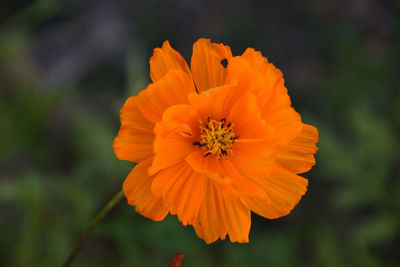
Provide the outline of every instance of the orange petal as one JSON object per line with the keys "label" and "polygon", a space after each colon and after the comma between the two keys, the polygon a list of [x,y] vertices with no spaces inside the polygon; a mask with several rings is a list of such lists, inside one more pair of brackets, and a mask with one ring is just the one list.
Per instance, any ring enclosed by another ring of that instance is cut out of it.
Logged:
{"label": "orange petal", "polygon": [[255,96],[249,93],[247,93],[238,99],[233,106],[228,117],[227,116],[227,121],[233,124],[233,128],[235,135],[239,136],[239,140],[251,140],[258,139],[269,140],[273,143],[275,141],[274,130],[271,126],[267,125],[261,117],[261,111],[256,104],[257,100]]}
{"label": "orange petal", "polygon": [[257,105],[255,96],[249,93],[246,93],[238,99],[233,106],[227,119],[227,122],[232,123],[234,134],[239,137],[233,145],[233,152],[236,156],[240,156],[243,158],[250,158],[259,157],[269,153],[276,146],[279,137],[276,136],[274,128],[267,124],[261,117],[261,112]]}
{"label": "orange petal", "polygon": [[230,184],[221,184],[215,183],[215,185],[220,191],[224,196],[229,197],[236,198],[244,196],[252,196],[267,200],[268,200],[268,195],[264,191],[262,187],[257,183],[257,181],[248,176],[244,176],[244,173],[239,170],[230,160],[221,160],[220,163],[221,164],[220,169],[226,176],[230,178],[231,182]]}
{"label": "orange petal", "polygon": [[137,162],[150,157],[153,155],[153,147],[154,135],[153,130],[154,124],[145,119],[139,111],[137,104],[137,96],[128,98],[128,99],[121,110],[121,127],[117,136],[114,140],[113,143],[114,152],[119,159]]}
{"label": "orange petal", "polygon": [[256,196],[262,198],[269,198],[262,189],[262,188],[251,180],[244,177],[230,161],[224,159],[220,160],[215,157],[217,156],[211,155],[205,157],[203,151],[199,150],[191,153],[186,157],[186,162],[192,167],[195,172],[203,174],[212,179],[218,185],[218,189],[227,196],[235,198],[242,196]]}
{"label": "orange petal", "polygon": [[253,70],[250,65],[248,61],[247,61],[241,57],[233,57],[229,63],[227,76],[225,80],[225,84],[229,84],[233,83],[237,85],[238,90],[231,92],[231,97],[229,102],[226,106],[230,107],[243,95],[257,90],[264,87],[265,81],[263,75],[258,72]]}
{"label": "orange petal", "polygon": [[289,107],[284,107],[286,108],[281,108],[277,110],[272,110],[268,113],[263,114],[263,119],[270,125],[274,128],[276,136],[279,136],[280,142],[284,144],[292,140],[299,135],[303,127],[303,123],[301,121],[301,116],[293,108]]}
{"label": "orange petal", "polygon": [[225,85],[218,87],[213,88],[202,93],[201,94],[191,93],[188,96],[188,100],[191,106],[195,108],[200,116],[200,120],[206,121],[208,117],[217,120],[228,117],[231,107],[227,104],[231,102],[232,94],[237,91],[236,84],[225,84]]}
{"label": "orange petal", "polygon": [[152,184],[152,191],[158,196],[162,197],[166,206],[168,206],[171,214],[176,214],[183,225],[193,224],[197,218],[199,210],[203,197],[206,178],[205,176],[194,173],[192,168],[187,163],[183,162],[161,171],[157,174]]}
{"label": "orange petal", "polygon": [[162,78],[165,75],[172,69],[178,69],[186,73],[191,78],[191,73],[187,64],[185,60],[180,53],[173,49],[170,45],[168,41],[165,41],[162,46],[162,48],[155,48],[152,56],[150,60],[150,75],[153,82],[155,82]]}
{"label": "orange petal", "polygon": [[222,59],[230,60],[232,56],[231,52],[229,47],[222,44],[211,43],[209,39],[199,39],[193,46],[193,54],[191,60],[191,69],[194,80],[198,90],[200,92],[204,91],[211,88],[223,85],[227,71],[227,70],[221,63]]}
{"label": "orange petal", "polygon": [[[177,129],[181,130],[180,134],[183,136],[193,136],[193,138],[197,138],[200,134],[200,128],[199,124],[200,118],[198,112],[192,106],[188,105],[180,104],[182,105],[175,105],[169,108],[164,112],[163,117],[163,123],[166,127],[164,128],[169,130],[162,132],[163,135],[168,134],[172,132]],[[162,134],[157,129],[155,132]]]}
{"label": "orange petal", "polygon": [[264,74],[266,73],[269,67],[267,58],[263,57],[260,51],[256,51],[255,49],[251,48],[247,48],[243,54],[240,57],[248,61],[251,67],[254,71],[258,71]]}
{"label": "orange petal", "polygon": [[294,207],[305,193],[307,189],[308,180],[293,173],[277,164],[275,164],[270,174],[263,179],[263,187],[265,191],[269,196],[270,201],[265,201],[259,198],[246,198],[247,206],[254,212],[266,218],[271,219],[278,218],[287,215]]}
{"label": "orange petal", "polygon": [[113,142],[114,153],[119,159],[134,162],[138,162],[144,159],[151,157],[153,154],[153,148],[154,134],[150,132],[143,131],[136,129],[132,129],[126,126],[121,126],[117,136]]}
{"label": "orange petal", "polygon": [[271,151],[270,153],[265,155],[262,157],[248,157],[238,156],[238,153],[235,153],[229,157],[230,160],[244,177],[247,177],[258,184],[260,184],[259,179],[263,179],[270,174],[271,170],[275,163],[275,151]]}
{"label": "orange petal", "polygon": [[123,126],[127,126],[130,128],[134,129],[138,129],[149,132],[153,132],[152,131],[154,127],[154,123],[151,122],[146,119],[145,118],[140,112],[138,108],[138,98],[137,96],[133,96],[128,98],[120,112],[121,125]]}
{"label": "orange petal", "polygon": [[191,92],[195,92],[195,88],[193,82],[189,77],[189,76],[182,71],[177,69],[172,69],[159,80],[154,83],[149,85],[146,89],[140,92],[138,96],[138,108],[146,119],[154,123],[161,121],[163,112],[169,107],[178,104],[187,104],[187,95]]}
{"label": "orange petal", "polygon": [[284,167],[295,173],[302,173],[310,170],[313,165],[315,165],[315,160],[314,155],[318,149],[315,144],[318,140],[318,130],[314,127],[310,125],[303,124],[303,128],[299,135],[292,141],[285,145],[279,147],[276,153],[276,160]]}
{"label": "orange petal", "polygon": [[267,123],[272,125],[276,130],[276,134],[282,139],[289,141],[291,140],[300,133],[302,126],[300,115],[291,107],[291,102],[286,89],[281,71],[272,64],[268,62],[266,58],[261,55],[261,53],[250,48],[249,47],[241,57],[244,61],[245,59],[251,67],[253,73],[259,73],[252,80],[250,87],[251,94],[254,94],[257,100],[257,104],[262,112],[262,117]]}
{"label": "orange petal", "polygon": [[[269,114],[285,108],[289,108],[291,105],[291,101],[287,91],[287,89],[284,85],[284,82],[282,78],[279,82],[278,80],[277,83],[273,86],[272,91],[270,97],[266,98],[266,101],[263,101],[260,105],[260,109],[261,109],[263,113],[263,117],[268,117]],[[263,94],[259,91],[265,89],[261,88],[258,90],[252,89],[252,93],[256,95],[257,98],[260,98]]]}
{"label": "orange petal", "polygon": [[219,238],[224,240],[227,233],[229,234],[231,242],[235,242],[244,243],[248,242],[248,237],[251,223],[250,212],[243,204],[240,199],[233,200],[224,198],[217,190],[213,184],[212,180],[208,180],[206,186],[204,197],[200,210],[197,222],[193,226],[198,236],[203,239],[209,244],[215,241]]}
{"label": "orange petal", "polygon": [[284,101],[287,106],[290,106],[290,100],[286,92],[284,86],[284,82],[282,72],[278,69],[265,58],[260,52],[255,50],[251,48],[247,48],[241,57],[247,61],[251,67],[252,71],[258,73],[257,77],[253,78],[252,81],[251,92],[256,96],[258,105],[259,107],[263,108],[269,100],[273,94],[279,93],[287,96],[280,101],[284,100]]}
{"label": "orange petal", "polygon": [[195,172],[207,175],[209,177],[219,183],[224,184],[231,184],[231,178],[229,177],[223,172],[220,159],[219,161],[216,156],[211,154],[209,156],[205,157],[203,150],[199,149],[199,150],[192,152],[186,156],[185,160],[194,170]]}
{"label": "orange petal", "polygon": [[148,169],[150,166],[152,159],[150,158],[141,162],[135,166],[126,179],[123,184],[123,190],[128,201],[129,205],[135,206],[135,210],[142,215],[146,217],[156,221],[160,221],[164,219],[168,213],[168,209],[163,203],[162,198],[156,196],[152,193],[151,188],[151,184],[153,180],[153,176],[148,176]]}
{"label": "orange petal", "polygon": [[[154,174],[158,171],[176,164],[184,160],[185,157],[195,149],[194,142],[199,133],[199,129],[192,129],[192,125],[194,124],[198,125],[198,116],[196,111],[188,105],[175,105],[166,110],[163,117],[163,121],[157,123],[155,129],[156,137],[154,141],[154,152],[155,154],[152,166],[149,170],[150,174]],[[181,115],[185,113],[185,117]]]}

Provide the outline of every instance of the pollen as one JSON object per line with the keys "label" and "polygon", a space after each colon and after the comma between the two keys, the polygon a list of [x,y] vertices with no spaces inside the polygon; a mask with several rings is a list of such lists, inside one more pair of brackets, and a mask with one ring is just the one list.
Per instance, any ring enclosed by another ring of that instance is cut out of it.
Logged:
{"label": "pollen", "polygon": [[233,129],[233,124],[229,123],[226,123],[226,119],[222,119],[218,121],[210,118],[208,118],[206,123],[201,122],[201,126],[200,127],[201,131],[200,138],[199,142],[194,142],[193,144],[200,147],[205,150],[204,154],[205,158],[211,154],[216,155],[218,159],[228,158],[228,153],[232,153],[232,147],[238,137],[239,136],[235,136]]}

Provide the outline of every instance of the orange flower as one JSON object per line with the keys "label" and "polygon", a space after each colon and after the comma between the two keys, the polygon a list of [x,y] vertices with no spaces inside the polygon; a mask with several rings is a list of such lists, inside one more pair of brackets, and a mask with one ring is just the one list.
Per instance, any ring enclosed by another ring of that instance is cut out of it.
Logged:
{"label": "orange flower", "polygon": [[121,111],[121,127],[113,144],[115,153],[119,159],[138,162],[123,184],[123,189],[130,205],[135,206],[137,212],[156,221],[163,220],[168,213],[176,214],[183,225],[192,225],[198,235],[208,243],[225,238],[228,233],[231,242],[248,242],[252,211],[271,220],[288,214],[298,202],[307,189],[308,180],[296,174],[308,171],[315,163],[314,155],[317,150],[318,131],[315,127],[302,123],[300,116],[292,107],[281,72],[257,51],[249,48],[240,56],[233,57],[228,46],[212,43],[207,39],[199,39],[194,45],[190,69],[181,55],[166,41],[161,48],[156,48],[150,62],[150,75],[153,82],[137,96],[129,97]]}

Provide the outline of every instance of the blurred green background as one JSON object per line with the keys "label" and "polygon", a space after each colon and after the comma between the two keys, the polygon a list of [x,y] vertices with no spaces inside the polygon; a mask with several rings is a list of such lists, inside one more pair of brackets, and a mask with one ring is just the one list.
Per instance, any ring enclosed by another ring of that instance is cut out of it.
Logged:
{"label": "blurred green background", "polygon": [[28,1],[1,0],[0,8],[0,266],[60,266],[92,218],[119,189],[133,165],[119,160],[113,155],[112,142],[119,127],[119,110],[128,96],[135,95],[149,83],[149,60],[153,49],[167,40],[189,60],[193,42],[200,37],[210,37],[213,41],[228,44],[236,55],[251,47],[259,50],[283,71],[294,107],[302,114],[304,122],[318,126],[320,137],[317,165],[303,176],[309,178],[309,191],[290,215],[277,220],[269,220],[253,215],[249,244],[232,244],[226,240],[207,245],[197,237],[191,227],[183,227],[174,215],[161,222],[153,222],[142,217],[123,201],[97,227],[72,266],[166,266],[176,253],[186,254],[182,266],[400,266],[400,66],[400,2],[395,0],[281,1],[204,1],[184,0],[162,1],[50,0]]}

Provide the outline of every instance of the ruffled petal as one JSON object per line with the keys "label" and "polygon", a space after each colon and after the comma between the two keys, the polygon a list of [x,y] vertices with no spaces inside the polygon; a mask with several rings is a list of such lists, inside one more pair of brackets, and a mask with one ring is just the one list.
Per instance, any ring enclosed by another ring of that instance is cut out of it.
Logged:
{"label": "ruffled petal", "polygon": [[122,126],[119,131],[117,137],[114,139],[113,144],[114,153],[119,159],[134,162],[138,162],[144,159],[151,157],[153,154],[153,148],[154,134],[151,132],[141,131],[136,129],[132,129],[126,126]]}
{"label": "ruffled petal", "polygon": [[133,96],[128,98],[120,112],[121,125],[123,126],[127,126],[132,129],[136,129],[141,130],[148,132],[152,132],[153,126],[154,128],[154,123],[151,122],[144,117],[140,112],[138,108],[138,98],[137,96]]}
{"label": "ruffled petal", "polygon": [[154,123],[161,121],[162,115],[167,108],[174,105],[187,103],[187,95],[191,92],[195,92],[195,88],[193,82],[187,74],[180,70],[176,69],[172,69],[159,80],[151,84],[144,90],[139,93],[138,98],[138,107],[140,111],[146,119]]}
{"label": "ruffled petal", "polygon": [[268,196],[260,185],[259,185],[257,181],[248,176],[245,176],[243,172],[234,165],[231,160],[225,160],[221,161],[221,165],[220,169],[226,176],[230,178],[231,182],[230,184],[221,184],[216,182],[215,185],[224,196],[235,199],[239,197],[248,196],[253,196],[267,201],[269,197]]}
{"label": "ruffled petal", "polygon": [[253,181],[259,185],[263,185],[263,179],[268,176],[271,172],[275,163],[275,152],[271,151],[270,153],[265,155],[262,157],[246,157],[248,158],[238,156],[237,153],[231,155],[229,159],[242,175]]}
{"label": "ruffled petal", "polygon": [[289,107],[284,107],[286,108],[281,108],[277,110],[271,110],[270,113],[263,113],[263,118],[267,124],[271,125],[274,129],[277,137],[278,135],[280,144],[286,144],[300,134],[303,127],[303,123],[302,123],[300,114],[296,112],[293,108]]}
{"label": "ruffled petal", "polygon": [[203,175],[194,173],[192,168],[186,163],[182,162],[161,171],[156,176],[151,187],[154,194],[163,198],[165,204],[170,210],[170,214],[176,214],[183,225],[193,224],[196,220],[199,212],[199,209],[203,199],[205,184],[207,178]]}
{"label": "ruffled petal", "polygon": [[152,193],[151,189],[151,185],[154,177],[148,174],[148,169],[150,166],[152,159],[150,158],[141,162],[135,166],[126,179],[123,184],[123,190],[128,201],[129,205],[135,206],[135,210],[142,215],[146,217],[156,221],[160,221],[164,219],[168,213],[168,208],[164,204],[162,198],[156,196]]}
{"label": "ruffled petal", "polygon": [[121,127],[117,136],[114,140],[113,143],[114,152],[119,159],[126,160],[134,162],[138,162],[144,159],[151,157],[153,153],[153,143],[155,136],[153,132],[154,124],[143,117],[137,106],[137,96],[128,98],[120,113],[121,123]]}
{"label": "ruffled petal", "polygon": [[200,150],[194,151],[187,155],[185,159],[188,164],[193,168],[195,172],[207,175],[209,177],[219,183],[224,184],[231,184],[232,180],[224,173],[221,165],[221,161],[218,160],[216,156],[212,154],[205,156],[205,152],[203,150],[199,149]]}
{"label": "ruffled petal", "polygon": [[233,106],[238,99],[244,95],[252,92],[254,88],[258,88],[263,87],[265,82],[262,75],[257,72],[253,71],[249,63],[244,59],[240,57],[234,57],[229,61],[228,72],[225,80],[225,84],[236,84],[236,90],[232,90],[230,93],[229,99],[227,100],[225,105],[229,108]]}
{"label": "ruffled petal", "polygon": [[152,56],[150,60],[150,76],[153,82],[155,82],[162,78],[165,75],[172,69],[178,69],[182,71],[191,77],[191,73],[189,68],[185,60],[180,53],[173,49],[170,45],[168,41],[165,41],[161,48],[155,48]]}
{"label": "ruffled petal", "polygon": [[[163,116],[163,120],[157,124],[154,130],[156,134],[156,137],[154,141],[154,150],[155,156],[151,168],[149,169],[150,174],[154,174],[158,171],[176,164],[184,160],[185,157],[195,149],[193,142],[198,139],[199,129],[193,127],[193,125],[198,125],[198,116],[196,111],[188,105],[175,105],[166,110]],[[185,117],[181,115],[185,113]]]}
{"label": "ruffled petal", "polygon": [[271,126],[267,125],[261,117],[261,112],[256,103],[256,98],[253,94],[248,93],[239,98],[233,106],[228,117],[227,116],[227,121],[232,123],[235,134],[239,136],[240,139],[247,139],[251,140],[258,139],[264,139],[275,140],[274,134],[274,130]]}
{"label": "ruffled petal", "polygon": [[243,196],[255,196],[268,199],[268,196],[257,183],[243,176],[238,169],[234,166],[230,160],[219,160],[214,155],[204,156],[204,152],[200,151],[191,152],[186,158],[186,162],[192,167],[195,172],[203,174],[210,178],[218,185],[218,189],[227,196],[234,198],[237,198]]}
{"label": "ruffled petal", "polygon": [[197,110],[201,120],[205,121],[209,118],[219,120],[228,116],[230,108],[227,104],[231,98],[231,94],[237,90],[235,84],[227,84],[222,86],[211,89],[200,94],[192,93],[188,94],[188,100],[191,106],[192,106]]}
{"label": "ruffled petal", "polygon": [[255,50],[251,48],[249,48],[242,54],[241,58],[246,60],[249,64],[251,68],[253,73],[256,73],[256,77],[252,79],[252,83],[251,90],[254,95],[256,95],[257,103],[259,107],[263,108],[270,99],[272,95],[278,93],[282,97],[281,101],[285,103],[285,105],[290,106],[290,100],[285,91],[284,85],[284,81],[283,77],[282,72],[278,69],[272,64],[268,62],[266,58],[262,56],[261,52]]}
{"label": "ruffled petal", "polygon": [[314,155],[318,149],[316,145],[315,145],[318,140],[318,130],[314,127],[310,125],[303,124],[303,128],[299,135],[292,141],[285,145],[279,147],[276,153],[276,159],[283,167],[288,169],[295,173],[302,173],[306,172],[311,169],[314,164],[315,166],[315,160]]}
{"label": "ruffled petal", "polygon": [[228,70],[222,65],[221,61],[225,59],[228,61],[231,59],[232,55],[229,47],[222,44],[211,43],[209,39],[199,39],[193,46],[193,54],[191,60],[191,69],[193,78],[195,82],[197,88],[199,92],[201,92],[211,88],[220,86],[224,84],[226,74]]}
{"label": "ruffled petal", "polygon": [[[257,105],[260,109],[262,113],[261,117],[269,124],[275,128],[277,134],[283,143],[290,141],[296,137],[300,132],[302,128],[301,116],[291,107],[291,102],[284,83],[282,72],[278,69],[257,51],[249,47],[240,58],[248,63],[254,76],[251,80],[251,84],[249,85],[251,93],[254,94],[257,100]],[[226,81],[229,81],[229,74]]]}
{"label": "ruffled petal", "polygon": [[262,179],[257,180],[262,183],[263,188],[268,195],[270,202],[259,198],[246,198],[246,204],[252,211],[268,219],[275,219],[289,214],[294,207],[305,193],[307,189],[308,180],[291,172],[277,164],[275,164],[270,174]]}
{"label": "ruffled petal", "polygon": [[263,56],[262,55],[260,51],[256,51],[255,49],[251,48],[247,48],[243,54],[240,57],[248,61],[253,71],[257,71],[263,74],[267,72],[269,67],[269,63],[267,59]]}
{"label": "ruffled petal", "polygon": [[227,233],[229,235],[231,242],[235,242],[244,243],[248,242],[248,237],[251,223],[250,210],[248,210],[240,199],[231,200],[231,199],[223,197],[220,192],[216,189],[212,180],[207,180],[204,194],[204,198],[200,208],[197,222],[193,226],[198,236],[205,240],[206,243],[211,243],[217,240],[218,238],[225,239]]}

